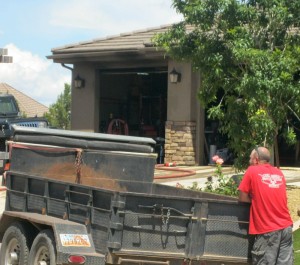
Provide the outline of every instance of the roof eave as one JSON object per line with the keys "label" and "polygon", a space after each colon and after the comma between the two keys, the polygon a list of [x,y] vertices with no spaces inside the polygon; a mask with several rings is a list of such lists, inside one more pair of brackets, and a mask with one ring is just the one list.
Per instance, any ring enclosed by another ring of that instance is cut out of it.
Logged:
{"label": "roof eave", "polygon": [[121,57],[119,56],[138,55],[144,55],[156,57],[159,56],[165,56],[166,52],[162,49],[158,49],[154,47],[148,47],[150,48],[134,49],[126,49],[122,50],[118,49],[114,50],[90,51],[78,52],[80,51],[61,51],[59,52],[57,51],[51,55],[45,57],[48,59],[52,59],[55,62],[61,62],[61,60],[70,59],[74,60],[79,59],[86,58],[84,59],[93,58],[93,61],[98,58],[99,60],[101,57],[114,56],[118,56],[119,59]]}

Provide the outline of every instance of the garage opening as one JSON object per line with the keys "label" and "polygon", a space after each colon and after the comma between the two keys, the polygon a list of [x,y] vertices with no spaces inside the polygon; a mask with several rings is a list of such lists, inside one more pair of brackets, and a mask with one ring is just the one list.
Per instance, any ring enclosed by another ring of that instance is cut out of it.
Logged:
{"label": "garage opening", "polygon": [[100,126],[99,131],[103,133],[120,134],[134,136],[150,137],[154,139],[158,142],[164,141],[165,133],[165,123],[167,119],[167,85],[168,79],[167,68],[163,69],[143,69],[127,70],[119,70],[100,72],[100,109],[99,107]]}

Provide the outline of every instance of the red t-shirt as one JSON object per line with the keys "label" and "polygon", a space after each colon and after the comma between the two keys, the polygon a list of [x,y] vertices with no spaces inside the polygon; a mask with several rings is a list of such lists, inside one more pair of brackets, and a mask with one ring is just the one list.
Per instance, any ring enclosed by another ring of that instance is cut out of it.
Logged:
{"label": "red t-shirt", "polygon": [[250,215],[249,234],[262,234],[282,229],[289,226],[293,223],[288,210],[287,205],[286,186],[286,182],[282,172],[278,168],[274,167],[269,164],[258,164],[260,165],[249,166],[239,186],[239,190],[249,194],[252,199],[250,211]]}

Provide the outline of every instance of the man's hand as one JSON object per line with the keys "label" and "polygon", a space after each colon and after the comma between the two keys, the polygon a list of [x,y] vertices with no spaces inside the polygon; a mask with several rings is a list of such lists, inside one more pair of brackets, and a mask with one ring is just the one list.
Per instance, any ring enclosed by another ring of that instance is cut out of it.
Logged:
{"label": "man's hand", "polygon": [[239,191],[239,200],[240,202],[244,202],[251,203],[252,199],[251,201],[251,198],[248,193],[242,192],[244,191]]}

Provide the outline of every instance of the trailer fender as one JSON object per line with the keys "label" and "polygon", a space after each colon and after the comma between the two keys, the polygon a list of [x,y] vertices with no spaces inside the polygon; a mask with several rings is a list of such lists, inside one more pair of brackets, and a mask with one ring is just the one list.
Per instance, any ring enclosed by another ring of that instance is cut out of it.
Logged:
{"label": "trailer fender", "polygon": [[5,231],[12,223],[16,221],[29,223],[36,228],[37,233],[46,229],[51,229],[53,232],[55,240],[55,246],[57,254],[57,264],[68,264],[68,259],[70,255],[80,255],[82,252],[86,258],[86,264],[94,264],[105,265],[105,256],[96,252],[93,240],[91,234],[89,234],[86,226],[81,224],[66,220],[41,214],[24,212],[20,212],[4,211],[0,220],[0,232],[1,240]]}

